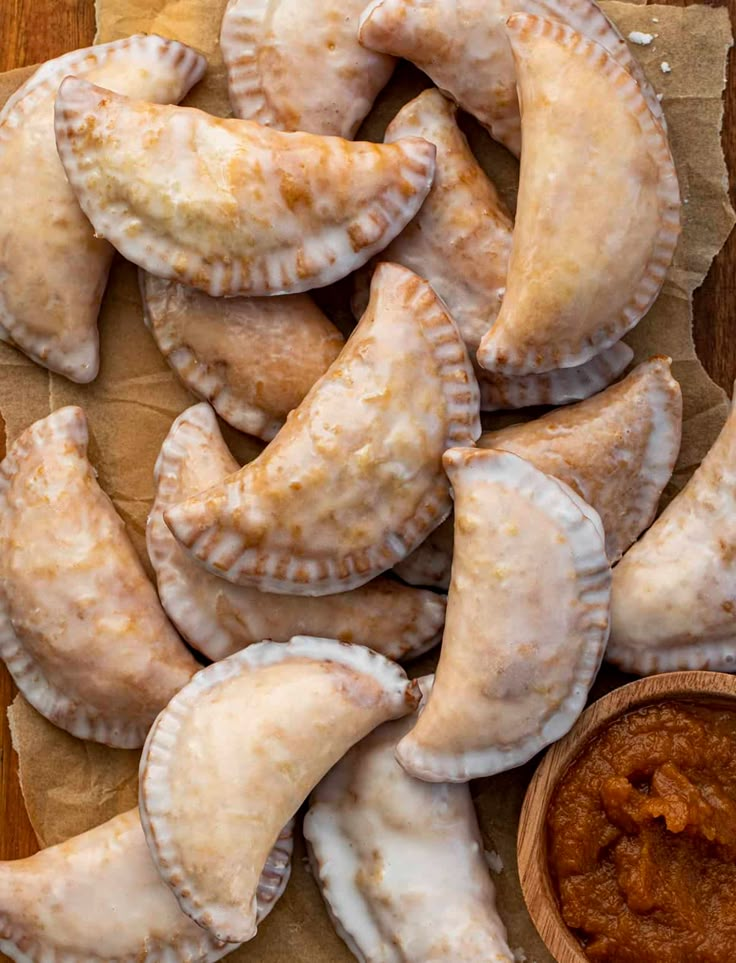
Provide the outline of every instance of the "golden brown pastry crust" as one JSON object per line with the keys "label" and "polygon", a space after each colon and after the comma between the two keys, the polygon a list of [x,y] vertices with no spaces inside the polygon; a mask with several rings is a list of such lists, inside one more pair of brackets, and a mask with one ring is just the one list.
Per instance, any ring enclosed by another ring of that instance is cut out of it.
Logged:
{"label": "golden brown pastry crust", "polygon": [[82,409],[68,406],[35,423],[14,442],[0,468],[0,654],[26,700],[50,721],[78,737],[128,749],[141,746],[156,715],[199,668],[167,619],[117,512],[99,485],[87,455],[88,429]]}
{"label": "golden brown pastry crust", "polygon": [[505,295],[498,318],[477,349],[480,366],[509,375],[523,375],[579,365],[619,341],[643,316],[660,291],[679,236],[680,195],[677,176],[664,129],[654,118],[636,81],[600,46],[558,22],[527,15],[513,15],[507,24],[523,105],[524,150],[522,155],[514,237]]}
{"label": "golden brown pastry crust", "polygon": [[219,482],[240,468],[223,441],[211,407],[201,403],[178,416],[163,444],[155,468],[156,496],[148,521],[146,534],[149,554],[156,573],[159,592],[164,609],[185,639],[210,659],[219,660],[247,646],[265,640],[285,642],[295,635],[306,634],[362,644],[394,660],[411,659],[433,647],[441,639],[445,610],[445,598],[433,592],[417,590],[390,579],[380,577],[352,591],[320,598],[275,596],[248,586],[237,586],[203,569],[176,541],[162,518],[166,508]]}
{"label": "golden brown pastry crust", "polygon": [[278,129],[353,138],[379,92],[387,84],[394,67],[394,58],[360,47],[357,34],[359,16],[365,4],[361,0],[230,0],[223,16],[220,43],[227,69],[230,100],[236,116]]}
{"label": "golden brown pastry crust", "polygon": [[[266,642],[249,648],[199,672],[158,717],[147,742],[141,762],[140,808],[144,830],[156,866],[175,894],[183,911],[217,938],[227,942],[244,942],[254,937],[258,918],[257,892],[264,865],[282,826],[292,818],[310,791],[351,746],[378,725],[411,712],[418,702],[416,687],[399,667],[368,649],[324,639],[298,637],[285,644]],[[217,819],[205,820],[201,814],[217,811]]]}
{"label": "golden brown pastry crust", "polygon": [[414,215],[431,187],[436,149],[425,141],[410,138],[391,145],[357,143],[305,133],[282,133],[245,120],[219,119],[192,108],[165,107],[118,96],[76,78],[67,78],[60,87],[55,108],[57,149],[78,201],[99,235],[107,238],[125,257],[156,276],[182,282],[215,296],[240,294],[252,296],[298,293],[339,280],[383,249]]}
{"label": "golden brown pastry crust", "polygon": [[480,433],[477,384],[459,331],[428,283],[402,267],[385,263],[375,270],[370,306],[335,363],[290,416],[282,430],[261,455],[223,483],[166,511],[163,518],[179,541],[211,571],[235,583],[253,585],[265,591],[309,595],[331,594],[364,584],[408,554],[450,511],[449,485],[441,466],[442,452],[455,445],[472,443]]}
{"label": "golden brown pastry crust", "polygon": [[299,404],[312,386],[336,358],[345,342],[342,335],[307,295],[295,295],[273,298],[214,298],[193,288],[155,277],[141,270],[140,281],[145,321],[163,355],[186,387],[200,398],[210,402],[221,417],[235,428],[269,441],[282,426],[289,412]]}
{"label": "golden brown pastry crust", "polygon": [[433,689],[413,729],[397,745],[397,759],[410,775],[432,782],[462,782],[514,768],[566,733],[581,713],[601,661],[609,630],[610,568],[604,552],[603,529],[597,514],[563,483],[543,473],[514,454],[495,450],[451,449],[443,456],[455,499],[455,544],[445,632]]}
{"label": "golden brown pastry crust", "polygon": [[16,346],[36,362],[77,382],[86,383],[96,378],[99,362],[97,318],[114,249],[95,233],[80,207],[59,160],[54,133],[54,102],[59,85],[67,75],[81,76],[120,92],[162,102],[179,100],[203,75],[207,61],[188,46],[153,35],[137,35],[115,42],[77,50],[43,64],[9,99],[0,112],[0,279],[0,338]]}

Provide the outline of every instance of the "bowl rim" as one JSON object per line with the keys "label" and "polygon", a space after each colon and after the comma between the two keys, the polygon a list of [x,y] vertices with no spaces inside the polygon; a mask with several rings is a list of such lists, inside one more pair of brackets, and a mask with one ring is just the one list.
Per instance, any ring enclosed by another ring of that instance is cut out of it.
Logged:
{"label": "bowl rim", "polygon": [[587,744],[616,719],[623,715],[648,705],[669,701],[736,702],[736,677],[722,672],[698,671],[678,671],[639,679],[617,688],[600,698],[585,710],[571,729],[562,739],[550,747],[535,771],[524,798],[517,835],[517,860],[522,891],[529,914],[546,947],[558,963],[590,963],[578,941],[563,921],[549,874],[547,853],[546,816],[552,796],[562,776]]}

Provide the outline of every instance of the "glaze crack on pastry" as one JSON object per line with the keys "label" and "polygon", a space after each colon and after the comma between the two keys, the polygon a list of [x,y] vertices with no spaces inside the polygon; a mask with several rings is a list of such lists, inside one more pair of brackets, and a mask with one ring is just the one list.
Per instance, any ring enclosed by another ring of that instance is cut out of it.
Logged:
{"label": "glaze crack on pastry", "polygon": [[389,80],[395,63],[394,58],[360,47],[357,36],[358,19],[365,0],[309,0],[230,0],[223,16],[220,43],[227,70],[230,99],[235,115],[274,128],[353,138],[379,92]]}
{"label": "glaze crack on pastry", "polygon": [[614,344],[641,319],[657,297],[671,262],[679,234],[680,197],[677,176],[665,132],[652,115],[636,81],[602,47],[562,24],[528,15],[511,16],[506,27],[514,55],[523,110],[524,151],[521,160],[517,212],[505,295],[498,318],[480,343],[477,362],[490,371],[518,376],[580,365]]}
{"label": "glaze crack on pastry", "polygon": [[314,383],[337,357],[344,343],[342,335],[309,297],[303,294],[272,298],[214,298],[193,288],[155,277],[140,271],[140,282],[145,321],[160,351],[185,386],[197,396],[211,403],[220,416],[235,428],[270,441],[282,426],[288,413],[300,403]]}
{"label": "glaze crack on pastry", "polygon": [[359,143],[304,133],[282,133],[245,120],[222,120],[191,108],[165,107],[122,97],[73,77],[64,80],[56,100],[56,131],[58,152],[80,204],[98,234],[108,239],[125,257],[156,276],[176,280],[216,296],[289,294],[324,286],[347,275],[385,247],[417,212],[430,188],[434,172],[435,147],[420,139],[408,139],[389,145]]}
{"label": "glaze crack on pastry", "polygon": [[[313,871],[338,934],[361,963],[513,963],[514,957],[508,946],[505,928],[495,908],[495,891],[491,881],[472,799],[467,785],[430,784],[408,777],[395,760],[395,746],[413,724],[412,715],[396,722],[385,723],[350,750],[313,791],[304,826]],[[425,697],[431,686],[431,676],[418,681]]]}
{"label": "glaze crack on pastry", "polygon": [[82,384],[96,378],[99,362],[97,318],[113,253],[111,246],[96,236],[80,208],[59,161],[54,134],[53,106],[57,90],[64,76],[82,76],[123,93],[166,102],[180,100],[205,72],[206,60],[186,45],[153,35],[140,36],[74,51],[42,65],[8,100],[0,113],[0,208],[3,212],[0,242],[0,338],[16,346],[35,362]]}
{"label": "glaze crack on pastry", "polygon": [[[671,476],[680,448],[682,421],[682,392],[670,372],[670,358],[656,357],[636,367],[624,380],[588,400],[563,410],[550,412],[539,419],[481,435],[479,447],[507,450],[531,462],[542,471],[566,483],[599,513],[606,535],[606,552],[613,565],[653,521],[660,498]],[[448,587],[453,546],[451,517],[412,554],[395,568],[398,575],[410,584]]]}
{"label": "glaze crack on pastry", "polygon": [[683,669],[736,672],[736,476],[736,412],[732,403],[731,412],[720,434],[692,478],[638,542],[634,544],[614,570],[611,637],[606,658],[627,671],[643,675]]}
{"label": "glaze crack on pastry", "polygon": [[[140,806],[144,831],[159,872],[173,890],[182,909],[218,940],[243,943],[256,933],[256,886],[267,856],[285,823],[290,820],[315,785],[352,745],[382,723],[412,712],[418,702],[416,687],[398,666],[368,649],[331,640],[298,637],[283,645],[264,641],[198,673],[159,716],[149,736],[141,761]],[[217,819],[203,820],[202,813],[217,813]]]}
{"label": "glaze crack on pastry", "polygon": [[141,746],[156,715],[199,668],[166,618],[118,514],[99,485],[87,457],[88,430],[85,415],[78,407],[65,407],[34,424],[14,442],[0,468],[0,655],[24,697],[40,714],[77,737],[128,749]]}
{"label": "glaze crack on pastry", "polygon": [[436,145],[437,151],[435,179],[428,196],[417,215],[382,254],[382,259],[400,264],[427,279],[447,306],[460,331],[472,357],[499,310],[505,286],[513,223],[494,186],[476,160],[455,118],[456,108],[437,89],[428,89],[402,108],[388,126],[384,139],[387,144],[406,137],[421,137]]}
{"label": "glaze crack on pastry", "polygon": [[507,19],[514,13],[536,14],[564,24],[603,46],[640,87],[650,110],[659,123],[664,124],[664,115],[656,95],[620,33],[592,0],[371,0],[360,18],[359,39],[368,48],[408,59],[427,74],[436,85],[487,128],[492,137],[508,147],[517,157],[520,153],[522,129],[515,67],[504,29]]}
{"label": "glaze crack on pastry", "polygon": [[286,425],[260,456],[220,484],[167,510],[163,518],[180,543],[212,572],[233,582],[283,594],[326,595],[361,586],[405,557],[447,516],[451,508],[449,489],[440,458],[448,447],[473,443],[480,433],[477,383],[459,331],[428,283],[398,265],[380,264],[374,274],[370,305],[339,357],[288,419]]}
{"label": "glaze crack on pastry", "polygon": [[445,631],[433,690],[413,729],[397,744],[397,759],[410,775],[432,782],[459,782],[495,774],[522,764],[547,745],[561,738],[578,718],[600,665],[609,632],[610,568],[604,552],[603,529],[598,514],[567,486],[512,453],[477,449],[451,449],[443,458],[453,488],[455,501],[455,545]]}
{"label": "glaze crack on pastry", "polygon": [[[0,950],[17,963],[121,963],[134,960],[153,963],[213,963],[236,949],[237,945],[218,942],[181,911],[171,891],[158,874],[148,850],[137,808],[63,843],[46,849],[29,858],[0,864]],[[293,843],[293,824],[288,825],[270,857],[258,896],[258,920],[266,917],[283,891],[289,878]]]}
{"label": "glaze crack on pastry", "polygon": [[147,525],[147,548],[155,570],[162,606],[185,639],[210,659],[218,660],[262,639],[285,643],[294,635],[311,634],[364,645],[392,659],[411,659],[433,647],[441,638],[445,612],[445,598],[432,592],[414,589],[382,577],[350,592],[321,598],[273,596],[251,587],[234,585],[206,571],[182,549],[163,521],[163,513],[168,507],[219,482],[240,468],[224,443],[212,409],[204,403],[191,408],[177,418],[163,444],[155,469],[156,496]]}

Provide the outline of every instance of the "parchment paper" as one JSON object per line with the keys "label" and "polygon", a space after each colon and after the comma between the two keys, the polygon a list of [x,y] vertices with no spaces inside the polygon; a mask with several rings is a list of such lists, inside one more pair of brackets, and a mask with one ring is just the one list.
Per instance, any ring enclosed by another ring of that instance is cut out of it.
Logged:
{"label": "parchment paper", "polygon": [[[683,8],[610,2],[602,4],[627,35],[634,30],[658,35],[651,45],[633,49],[662,95],[685,202],[683,235],[665,291],[629,339],[639,361],[655,353],[670,354],[685,397],[684,439],[673,486],[681,486],[710,446],[723,422],[727,406],[723,392],[710,381],[695,355],[691,334],[691,297],[734,223],[720,142],[726,57],[731,40],[727,11],[698,6]],[[174,417],[192,401],[165,364],[143,326],[134,269],[120,261],[114,267],[101,318],[102,368],[97,382],[78,387],[41,369],[10,348],[0,345],[0,405],[10,441],[31,422],[66,403],[82,404],[89,415],[93,441],[90,451],[102,484],[125,519],[142,557],[145,519],[152,496],[152,468],[161,443]],[[29,816],[42,845],[50,845],[93,826],[135,805],[137,754],[83,743],[52,727],[18,697],[9,712]],[[193,44],[210,57],[210,72],[188,101],[219,115],[229,114],[217,39],[224,0],[97,0],[98,40],[108,41],[139,31],[158,32]],[[524,909],[515,866],[515,840],[519,809],[533,765],[473,785],[489,860],[504,867],[494,875],[511,945],[523,951],[528,962],[552,963]],[[353,958],[333,932],[299,847],[288,891],[254,941],[229,958],[256,963],[349,963]],[[428,84],[425,76],[403,64],[359,135],[378,140],[398,108]],[[474,150],[512,208],[515,200],[516,163],[470,120],[463,122]],[[346,283],[318,295],[321,304],[343,328],[349,325]],[[0,104],[31,72],[27,70],[0,75]],[[228,438],[244,461],[259,451],[258,443],[229,431]],[[600,676],[594,695],[599,695],[625,680],[608,668]],[[659,70],[664,60],[673,68],[668,75]],[[426,660],[416,671],[426,671]]]}

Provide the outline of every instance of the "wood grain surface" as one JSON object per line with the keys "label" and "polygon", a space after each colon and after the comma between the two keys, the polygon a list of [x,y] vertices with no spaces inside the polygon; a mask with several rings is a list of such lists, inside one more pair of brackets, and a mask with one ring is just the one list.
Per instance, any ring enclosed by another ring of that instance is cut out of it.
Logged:
{"label": "wood grain surface", "polygon": [[[94,0],[0,0],[0,71],[41,62],[73,49],[92,44],[95,27]],[[695,298],[695,338],[699,355],[712,377],[730,393],[736,374],[736,234],[735,231],[715,262],[705,283]],[[12,685],[4,666],[0,666],[0,710],[2,714],[0,790],[0,859],[18,858],[33,853],[37,848],[35,837],[26,816],[18,784],[15,760],[4,710],[13,697]],[[731,199],[736,206],[736,79],[732,79],[726,94],[726,116],[724,126],[724,144],[731,174]],[[727,0],[733,22],[736,23],[736,0]],[[685,5],[675,0],[676,5]]]}

